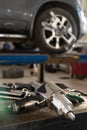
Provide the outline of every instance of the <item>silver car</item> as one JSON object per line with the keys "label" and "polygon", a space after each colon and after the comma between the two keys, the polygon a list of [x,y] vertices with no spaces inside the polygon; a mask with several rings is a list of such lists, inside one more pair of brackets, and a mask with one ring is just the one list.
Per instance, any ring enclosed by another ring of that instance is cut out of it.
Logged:
{"label": "silver car", "polygon": [[12,41],[16,48],[23,49],[33,49],[37,47],[44,51],[48,53],[58,53],[58,54],[66,52],[70,49],[73,45],[85,32],[85,19],[82,8],[80,2],[80,0],[0,0],[0,39],[3,40],[12,40]]}

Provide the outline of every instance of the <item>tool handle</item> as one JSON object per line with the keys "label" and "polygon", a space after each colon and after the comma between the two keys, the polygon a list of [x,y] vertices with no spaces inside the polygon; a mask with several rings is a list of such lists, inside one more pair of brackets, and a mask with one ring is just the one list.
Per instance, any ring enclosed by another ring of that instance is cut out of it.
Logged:
{"label": "tool handle", "polygon": [[33,87],[29,84],[17,83],[15,83],[15,89],[20,90],[22,90],[24,88],[29,89],[27,90],[34,91],[35,90],[34,87]]}

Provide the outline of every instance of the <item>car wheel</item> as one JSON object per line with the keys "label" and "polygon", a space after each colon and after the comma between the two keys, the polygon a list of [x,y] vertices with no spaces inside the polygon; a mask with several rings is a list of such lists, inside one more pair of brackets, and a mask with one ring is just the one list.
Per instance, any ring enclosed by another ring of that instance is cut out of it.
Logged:
{"label": "car wheel", "polygon": [[64,9],[55,7],[56,8],[51,8],[46,10],[42,12],[42,14],[37,17],[35,25],[35,36],[36,42],[38,45],[38,47],[42,50],[46,51],[48,53],[62,53],[67,52],[72,46],[74,42],[75,44],[76,38],[77,40],[78,31],[75,19],[73,17],[70,13],[65,10]]}
{"label": "car wheel", "polygon": [[33,50],[37,47],[36,46],[34,43],[30,42],[23,42],[19,43],[13,42],[14,47],[19,50]]}

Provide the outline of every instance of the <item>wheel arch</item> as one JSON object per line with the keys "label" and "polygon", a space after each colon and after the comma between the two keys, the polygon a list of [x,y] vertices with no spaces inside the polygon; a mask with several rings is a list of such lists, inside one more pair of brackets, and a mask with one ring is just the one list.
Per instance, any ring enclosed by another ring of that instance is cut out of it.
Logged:
{"label": "wheel arch", "polygon": [[[52,6],[62,8],[70,12],[73,17],[75,20],[77,24],[78,30],[79,33],[80,31],[80,26],[79,19],[76,9],[70,5],[66,3],[62,2],[58,2],[54,1],[56,2],[47,2],[45,3],[41,6],[40,7],[37,11],[36,14],[33,19],[31,23],[30,34],[30,36],[31,40],[34,36],[35,22],[39,15],[45,10],[52,7]],[[79,34],[78,32],[78,36],[79,38]],[[71,8],[68,8],[69,7]]]}

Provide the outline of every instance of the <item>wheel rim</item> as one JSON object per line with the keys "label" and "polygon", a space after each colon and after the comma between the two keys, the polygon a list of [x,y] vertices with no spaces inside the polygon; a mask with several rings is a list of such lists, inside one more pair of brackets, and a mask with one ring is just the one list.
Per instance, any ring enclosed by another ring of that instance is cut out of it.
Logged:
{"label": "wheel rim", "polygon": [[52,10],[50,13],[50,18],[47,20],[42,22],[41,24],[43,27],[43,35],[45,42],[47,45],[48,46],[53,49],[59,50],[60,49],[67,50],[72,46],[76,39],[76,38],[72,32],[73,32],[73,30],[72,26],[70,22],[66,17],[62,15],[59,15],[55,14]]}

